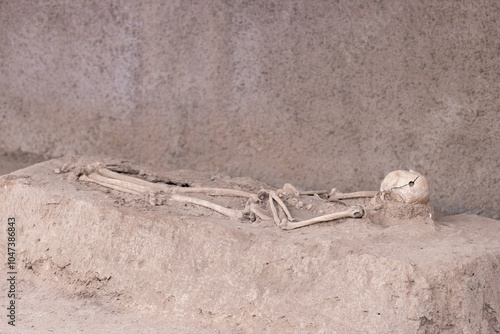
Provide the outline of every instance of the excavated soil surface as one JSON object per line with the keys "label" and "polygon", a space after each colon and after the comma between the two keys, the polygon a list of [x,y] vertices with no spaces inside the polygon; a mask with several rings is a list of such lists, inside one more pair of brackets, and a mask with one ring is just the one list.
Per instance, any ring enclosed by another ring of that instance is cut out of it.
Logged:
{"label": "excavated soil surface", "polygon": [[[178,186],[223,187],[253,192],[269,186],[253,179],[189,171],[159,171],[125,162],[92,157],[70,157],[46,162],[0,177],[1,220],[6,222],[9,216],[16,216],[18,245],[17,325],[14,330],[4,320],[0,325],[2,333],[249,333],[257,332],[282,333],[439,333],[498,333],[500,305],[500,223],[496,220],[468,214],[452,215],[436,212],[432,220],[418,210],[402,214],[393,207],[387,207],[368,218],[340,220],[291,231],[283,231],[269,222],[236,222],[208,209],[186,204],[169,202],[161,206],[151,206],[145,198],[123,193],[78,180],[74,171],[97,160],[147,180]],[[245,204],[238,199],[213,199],[223,206],[238,208]],[[350,200],[349,204],[367,205],[366,200]],[[0,298],[2,305],[7,305],[9,301],[5,293]],[[333,202],[328,209],[337,210],[343,205]],[[7,275],[7,262],[2,261],[2,274]],[[305,210],[292,210],[292,214],[300,216]],[[2,228],[2,241],[7,239]]]}

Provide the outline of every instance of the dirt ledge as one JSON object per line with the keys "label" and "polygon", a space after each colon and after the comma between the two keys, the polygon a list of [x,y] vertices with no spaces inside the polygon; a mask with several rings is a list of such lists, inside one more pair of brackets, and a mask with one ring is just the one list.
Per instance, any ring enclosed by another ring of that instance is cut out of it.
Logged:
{"label": "dirt ledge", "polygon": [[[169,203],[160,207],[150,207],[143,200],[69,180],[66,174],[55,174],[54,170],[67,163],[84,164],[96,161],[89,157],[73,157],[49,161],[0,177],[1,220],[15,216],[17,225],[19,276],[57,285],[65,297],[71,300],[90,300],[107,304],[116,312],[142,314],[167,322],[179,320],[214,332],[375,333],[433,333],[437,332],[490,333],[499,332],[500,292],[500,222],[467,214],[442,217],[433,224],[424,225],[419,221],[392,222],[386,226],[377,225],[366,219],[351,219],[285,232],[271,225],[256,225],[233,222],[208,210]],[[200,184],[222,184],[257,188],[263,184],[249,179],[232,179],[224,176],[181,171],[154,171],[158,174]],[[1,239],[6,240],[6,231],[2,228]]]}

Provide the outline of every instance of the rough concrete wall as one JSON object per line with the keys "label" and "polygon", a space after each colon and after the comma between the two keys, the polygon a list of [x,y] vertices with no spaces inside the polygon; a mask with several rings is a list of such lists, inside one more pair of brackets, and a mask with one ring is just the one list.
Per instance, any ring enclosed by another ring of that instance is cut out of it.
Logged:
{"label": "rough concrete wall", "polygon": [[216,171],[255,177],[278,187],[288,181],[304,188],[376,189],[384,174],[393,169],[413,168],[428,176],[433,190],[432,203],[440,209],[475,212],[499,218],[500,146],[499,98],[500,94],[500,7],[496,1],[331,1],[327,0],[271,1],[63,1],[0,1],[0,148],[9,151],[19,150],[52,156],[72,154],[100,154],[131,159],[156,166]]}

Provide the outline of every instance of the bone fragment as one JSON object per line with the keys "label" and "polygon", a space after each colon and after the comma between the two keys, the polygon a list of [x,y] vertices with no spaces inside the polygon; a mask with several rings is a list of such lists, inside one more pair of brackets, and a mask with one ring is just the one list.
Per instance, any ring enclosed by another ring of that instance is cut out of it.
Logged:
{"label": "bone fragment", "polygon": [[285,183],[282,189],[277,190],[278,194],[279,195],[283,194],[284,195],[293,196],[297,196],[301,193],[291,184],[289,183]]}
{"label": "bone fragment", "polygon": [[360,218],[364,215],[364,210],[358,206],[354,206],[347,209],[347,210],[331,214],[324,215],[307,220],[298,222],[290,222],[285,219],[283,223],[280,227],[285,230],[289,230],[311,225],[319,223],[331,221],[344,218]]}

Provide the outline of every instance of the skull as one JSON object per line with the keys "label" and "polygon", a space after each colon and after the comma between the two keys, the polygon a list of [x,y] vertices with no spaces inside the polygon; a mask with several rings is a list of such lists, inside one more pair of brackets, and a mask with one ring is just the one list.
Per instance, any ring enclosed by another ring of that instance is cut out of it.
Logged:
{"label": "skull", "polygon": [[429,187],[426,177],[415,171],[396,170],[389,173],[382,181],[380,191],[391,196],[395,201],[409,204],[416,203],[427,203],[430,195]]}
{"label": "skull", "polygon": [[396,170],[389,173],[381,183],[380,193],[371,200],[366,212],[369,219],[373,222],[384,226],[399,225],[408,223],[423,222],[421,229],[428,227],[433,230],[435,225],[432,219],[434,211],[429,202],[429,187],[426,177],[415,171]]}

